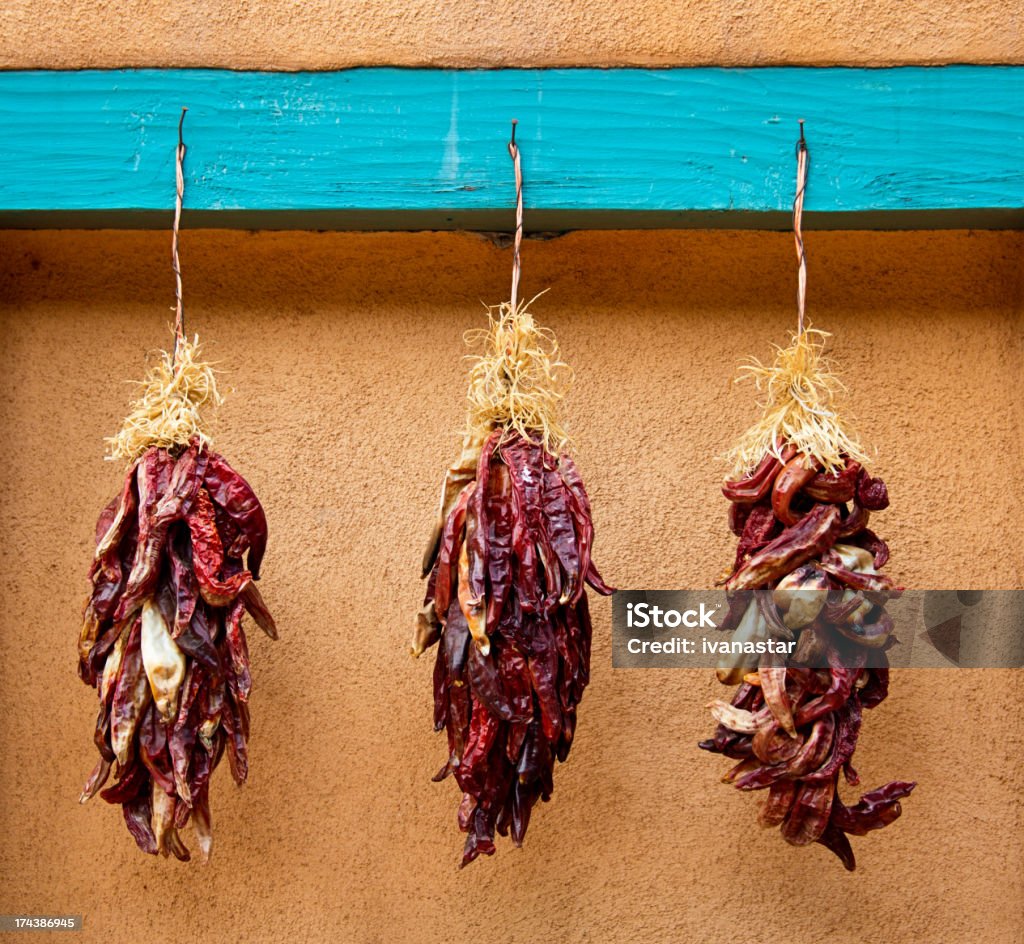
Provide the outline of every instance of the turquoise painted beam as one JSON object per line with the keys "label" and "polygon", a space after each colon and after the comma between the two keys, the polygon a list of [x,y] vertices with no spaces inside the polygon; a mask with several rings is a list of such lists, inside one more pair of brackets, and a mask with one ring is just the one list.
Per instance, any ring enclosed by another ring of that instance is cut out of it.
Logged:
{"label": "turquoise painted beam", "polygon": [[951,66],[868,70],[835,68],[448,71],[377,68],[321,73],[262,73],[213,70],[140,70],[0,73],[0,226],[167,226],[173,201],[176,127],[181,107],[187,105],[186,226],[379,229],[449,228],[509,229],[514,190],[506,144],[513,117],[523,156],[528,230],[558,230],[583,227],[786,227],[792,199],[797,118],[805,118],[811,154],[806,223],[822,228],[1024,225],[1024,67]]}

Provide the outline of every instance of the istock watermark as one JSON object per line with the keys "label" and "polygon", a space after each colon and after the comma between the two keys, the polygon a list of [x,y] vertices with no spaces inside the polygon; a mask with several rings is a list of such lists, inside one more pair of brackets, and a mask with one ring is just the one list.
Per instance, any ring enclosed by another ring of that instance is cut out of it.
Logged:
{"label": "istock watermark", "polygon": [[[889,665],[900,668],[1024,668],[1024,590],[907,590],[899,597],[884,604],[895,625],[894,639],[882,649],[864,645],[821,617],[814,630],[832,643],[806,664],[816,668],[838,663],[873,666]],[[764,655],[794,656],[798,639],[787,639],[769,630],[768,622],[754,618],[733,631],[719,630],[731,605],[723,589],[702,590],[623,590],[613,596],[613,665],[617,668],[715,668],[731,657],[746,656],[755,660]],[[753,597],[739,604],[758,606]]]}
{"label": "istock watermark", "polygon": [[627,613],[627,627],[632,628],[675,628],[681,626],[689,628],[717,628],[712,617],[719,607],[709,608],[702,601],[697,608],[683,611],[676,609],[664,609],[655,604],[645,602],[635,603],[629,602],[626,607]]}

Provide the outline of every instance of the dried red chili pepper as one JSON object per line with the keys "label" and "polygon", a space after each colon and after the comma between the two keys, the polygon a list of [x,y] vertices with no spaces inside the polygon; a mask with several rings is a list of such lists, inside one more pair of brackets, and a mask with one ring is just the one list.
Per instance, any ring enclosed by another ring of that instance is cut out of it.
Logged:
{"label": "dried red chili pepper", "polygon": [[[848,837],[884,827],[900,816],[900,802],[916,785],[898,780],[863,795],[853,807],[844,806],[837,793],[840,774],[853,786],[859,779],[851,764],[861,724],[861,708],[875,708],[885,697],[888,685],[887,668],[866,666],[868,650],[885,650],[894,643],[893,624],[883,605],[902,591],[890,578],[876,572],[888,559],[888,545],[866,528],[867,509],[882,510],[889,502],[883,481],[869,478],[858,462],[847,457],[839,473],[827,474],[788,447],[786,465],[768,454],[748,479],[729,484],[725,490],[733,502],[729,517],[731,529],[741,535],[734,573],[726,583],[731,608],[724,627],[748,635],[796,637],[795,653],[785,662],[776,655],[763,657],[756,676],[742,673],[754,666],[730,665],[718,675],[726,683],[746,678],[730,703],[714,702],[711,710],[719,725],[714,737],[699,744],[703,749],[741,760],[725,779],[740,790],[769,790],[759,818],[763,826],[778,826],[787,842],[794,845],[821,844],[836,854],[850,871],[856,866]],[[791,510],[797,500],[807,511],[796,514]],[[770,543],[766,537],[783,528]],[[772,492],[772,509],[764,503]]]}
{"label": "dried red chili pepper", "polygon": [[[266,545],[266,518],[250,486],[220,457],[195,440],[184,449],[151,448],[129,467],[122,492],[101,514],[79,649],[79,675],[97,690],[101,704],[95,739],[101,758],[80,795],[83,803],[98,793],[108,802],[122,804],[127,828],[142,851],[187,860],[190,855],[178,832],[192,819],[204,860],[212,843],[208,790],[209,777],[226,749],[234,778],[242,784],[247,774],[248,700],[251,684],[248,650],[242,623],[244,609],[275,639],[274,622],[253,583]],[[112,772],[115,783],[102,789]]]}
{"label": "dried red chili pepper", "polygon": [[[515,432],[498,429],[481,444],[474,477],[460,477],[461,491],[451,488],[451,472],[442,491],[443,525],[427,551],[429,583],[421,620],[439,619],[440,634],[417,630],[412,649],[416,656],[439,640],[434,676],[435,728],[447,730],[449,756],[435,780],[454,774],[463,794],[458,823],[467,834],[461,865],[494,853],[495,831],[521,845],[536,801],[550,799],[555,761],[567,759],[575,730],[576,711],[589,677],[591,627],[585,584],[602,593],[609,592],[590,560],[593,531],[589,500],[574,464]],[[454,563],[464,561],[461,576]]]}

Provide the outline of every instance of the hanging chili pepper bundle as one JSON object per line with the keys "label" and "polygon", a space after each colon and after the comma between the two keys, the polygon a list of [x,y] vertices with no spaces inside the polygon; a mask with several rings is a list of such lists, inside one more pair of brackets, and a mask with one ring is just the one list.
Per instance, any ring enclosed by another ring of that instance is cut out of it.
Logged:
{"label": "hanging chili pepper bundle", "polygon": [[[179,832],[191,819],[204,860],[209,857],[212,841],[209,790],[210,776],[225,753],[237,784],[246,781],[251,679],[243,617],[246,610],[272,639],[278,631],[255,585],[268,538],[264,511],[249,485],[210,446],[203,414],[220,403],[213,370],[199,358],[198,342],[184,338],[179,276],[175,347],[150,369],[141,394],[117,435],[108,441],[112,458],[129,462],[122,490],[100,514],[78,654],[80,678],[97,690],[100,704],[94,738],[100,757],[82,792],[81,803],[96,795],[121,806],[127,828],[144,853],[191,857]],[[177,216],[173,256],[177,272]],[[182,195],[179,146],[179,202]]]}
{"label": "hanging chili pepper bundle", "polygon": [[[474,410],[462,454],[445,476],[438,523],[423,562],[428,585],[412,648],[416,656],[439,642],[434,672],[434,729],[448,732],[448,759],[434,779],[441,780],[453,773],[463,795],[457,822],[467,835],[462,864],[494,851],[495,830],[521,846],[536,800],[551,798],[554,762],[567,760],[576,726],[576,710],[589,679],[591,627],[585,584],[604,594],[610,593],[591,560],[593,529],[589,499],[575,464],[563,449],[565,438],[544,414],[549,389],[531,393],[532,379],[547,372],[550,354],[537,345],[544,337],[525,310],[505,306],[492,322],[489,349],[474,370],[470,401],[488,404]],[[489,385],[495,368],[503,363],[508,371],[498,390]]]}
{"label": "hanging chili pepper bundle", "polygon": [[422,564],[427,590],[411,648],[415,657],[438,643],[433,685],[435,731],[447,731],[448,759],[434,778],[437,782],[453,774],[464,795],[458,811],[459,828],[467,833],[461,866],[495,852],[495,831],[521,845],[535,804],[552,796],[554,762],[567,760],[576,728],[577,708],[589,679],[591,631],[586,584],[603,594],[611,593],[591,560],[594,533],[589,499],[578,471],[565,449],[567,438],[556,417],[569,377],[552,334],[536,325],[526,305],[517,304],[520,215],[512,301],[489,313],[489,329],[483,333],[484,351],[471,370],[468,429],[461,455],[445,475],[437,522]]}
{"label": "hanging chili pepper bundle", "polygon": [[734,565],[724,581],[730,608],[721,626],[738,642],[792,641],[791,655],[733,656],[717,670],[721,683],[740,686],[730,702],[716,701],[709,706],[718,726],[714,736],[699,746],[739,761],[722,779],[743,791],[768,790],[759,818],[763,826],[780,828],[783,838],[792,845],[822,844],[838,856],[848,870],[856,868],[850,839],[887,826],[901,815],[901,801],[915,788],[912,782],[894,781],[862,795],[857,803],[847,806],[839,796],[840,776],[852,787],[860,782],[852,761],[865,708],[875,708],[888,694],[889,672],[885,652],[896,642],[885,604],[903,591],[881,570],[889,558],[888,544],[868,528],[869,516],[889,506],[886,485],[865,470],[866,456],[837,413],[834,401],[841,386],[824,354],[825,333],[804,326],[805,261],[800,230],[806,157],[802,133],[795,224],[800,273],[799,326],[788,349],[779,349],[773,366],[752,362],[745,369],[765,393],[762,417],[732,450],[735,477],[725,483],[730,528],[739,538]]}

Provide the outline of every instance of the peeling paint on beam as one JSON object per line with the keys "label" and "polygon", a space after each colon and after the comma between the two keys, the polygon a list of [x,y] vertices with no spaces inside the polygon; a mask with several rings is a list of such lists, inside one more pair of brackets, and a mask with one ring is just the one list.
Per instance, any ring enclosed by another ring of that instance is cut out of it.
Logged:
{"label": "peeling paint on beam", "polygon": [[0,168],[0,226],[163,226],[173,203],[173,158],[178,114],[187,104],[186,223],[212,227],[328,229],[507,229],[514,192],[506,145],[511,117],[518,118],[526,184],[527,227],[533,230],[668,227],[785,228],[792,199],[797,118],[806,118],[812,160],[807,199],[807,225],[822,228],[1018,227],[1024,224],[1024,67],[950,66],[941,68],[843,69],[779,68],[745,69],[445,71],[379,68],[320,73],[266,73],[213,70],[141,70],[0,73],[0,120],[5,130]]}

